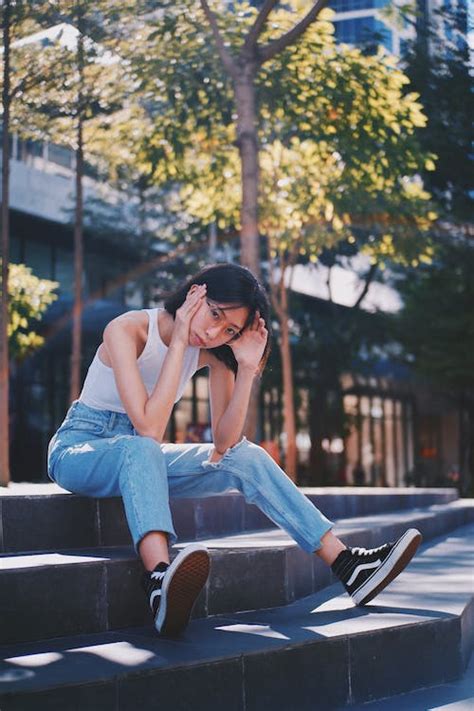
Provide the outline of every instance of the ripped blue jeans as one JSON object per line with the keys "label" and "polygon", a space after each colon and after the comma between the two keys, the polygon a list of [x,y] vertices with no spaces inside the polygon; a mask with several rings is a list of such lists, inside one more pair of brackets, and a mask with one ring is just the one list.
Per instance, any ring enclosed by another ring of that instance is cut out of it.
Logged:
{"label": "ripped blue jeans", "polygon": [[320,539],[333,525],[300,491],[264,449],[244,438],[226,452],[218,462],[209,461],[213,448],[212,444],[187,444],[159,443],[154,439],[138,435],[126,414],[92,408],[76,400],[71,405],[63,422],[48,445],[48,476],[63,488],[77,494],[94,497],[122,496],[127,520],[136,553],[140,540],[150,531],[162,531],[168,533],[170,545],[177,541],[169,505],[169,497],[204,497],[236,489],[243,494],[247,502],[255,504],[276,524],[283,529],[308,553],[320,549]]}

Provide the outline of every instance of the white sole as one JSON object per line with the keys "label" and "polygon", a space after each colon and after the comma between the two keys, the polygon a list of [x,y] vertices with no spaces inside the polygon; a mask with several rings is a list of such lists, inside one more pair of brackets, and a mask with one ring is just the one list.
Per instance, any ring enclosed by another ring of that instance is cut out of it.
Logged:
{"label": "white sole", "polygon": [[210,560],[207,548],[201,544],[195,543],[187,546],[179,553],[170,565],[163,580],[160,604],[155,620],[155,628],[159,634],[167,636],[176,636],[187,626],[195,603],[198,596],[205,584],[209,573]]}
{"label": "white sole", "polygon": [[399,540],[390,553],[384,562],[364,584],[351,596],[356,605],[363,605],[370,601],[404,570],[412,558],[422,540],[422,534],[416,529],[409,529]]}

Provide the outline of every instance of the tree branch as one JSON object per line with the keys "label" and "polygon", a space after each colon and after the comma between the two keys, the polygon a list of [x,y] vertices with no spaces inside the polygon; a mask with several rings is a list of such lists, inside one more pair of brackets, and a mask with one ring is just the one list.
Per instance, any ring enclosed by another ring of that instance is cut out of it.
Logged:
{"label": "tree branch", "polygon": [[375,275],[377,268],[377,264],[372,264],[368,272],[364,286],[361,293],[352,308],[354,309],[358,308],[363,300],[367,294],[371,283]]}
{"label": "tree branch", "polygon": [[256,45],[258,38],[269,15],[279,0],[265,0],[257,16],[253,25],[250,29],[248,34],[244,42],[244,51]]}
{"label": "tree branch", "polygon": [[44,78],[40,76],[25,77],[19,81],[16,85],[11,88],[10,95],[10,99],[13,100],[19,92],[24,93],[44,82]]}
{"label": "tree branch", "polygon": [[231,77],[235,79],[238,73],[238,68],[230,53],[227,49],[224,44],[223,38],[219,29],[215,15],[210,9],[207,0],[200,0],[203,11],[208,21],[212,31],[220,58],[225,69]]}
{"label": "tree branch", "polygon": [[305,31],[310,24],[315,21],[320,12],[327,4],[328,0],[317,0],[317,1],[303,19],[290,30],[279,38],[267,44],[259,49],[259,59],[262,64],[275,56],[287,47],[296,42]]}

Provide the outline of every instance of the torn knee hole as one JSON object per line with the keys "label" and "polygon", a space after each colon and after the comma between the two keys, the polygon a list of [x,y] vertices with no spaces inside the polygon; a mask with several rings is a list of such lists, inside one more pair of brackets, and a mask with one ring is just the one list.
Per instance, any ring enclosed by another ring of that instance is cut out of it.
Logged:
{"label": "torn knee hole", "polygon": [[210,457],[208,461],[216,463],[220,461],[223,457],[237,448],[247,439],[244,435],[240,440],[230,447],[223,452],[218,452],[215,446]]}
{"label": "torn knee hole", "polygon": [[228,450],[222,453],[219,452],[214,448],[211,455],[209,459],[210,462],[218,462],[221,460]]}

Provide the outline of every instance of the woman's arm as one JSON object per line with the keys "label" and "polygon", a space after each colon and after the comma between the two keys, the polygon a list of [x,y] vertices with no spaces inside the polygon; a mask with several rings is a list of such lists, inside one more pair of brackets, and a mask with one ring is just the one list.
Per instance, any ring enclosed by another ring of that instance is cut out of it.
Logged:
{"label": "woman's arm", "polygon": [[255,375],[255,368],[249,369],[239,368],[236,378],[233,374],[221,361],[217,361],[210,368],[209,385],[213,439],[214,445],[218,454],[222,455],[227,449],[235,444],[240,440],[244,426],[253,382]]}
{"label": "woman's arm", "polygon": [[209,387],[210,387],[211,414],[214,446],[218,454],[223,455],[226,450],[240,440],[244,426],[254,377],[257,374],[268,336],[264,321],[257,313],[254,323],[244,332],[240,338],[229,344],[233,351],[238,363],[238,370],[235,380],[232,372],[228,370],[222,362],[214,358],[211,364]]}
{"label": "woman's arm", "polygon": [[185,302],[177,311],[171,339],[160,374],[152,392],[149,397],[137,366],[137,342],[139,326],[135,318],[129,315],[117,318],[110,322],[104,331],[104,341],[113,369],[119,395],[126,411],[139,435],[152,437],[161,443],[167,426],[176,397],[182,368],[185,349],[188,344],[190,320],[199,307],[206,290],[197,288],[189,292]]}

